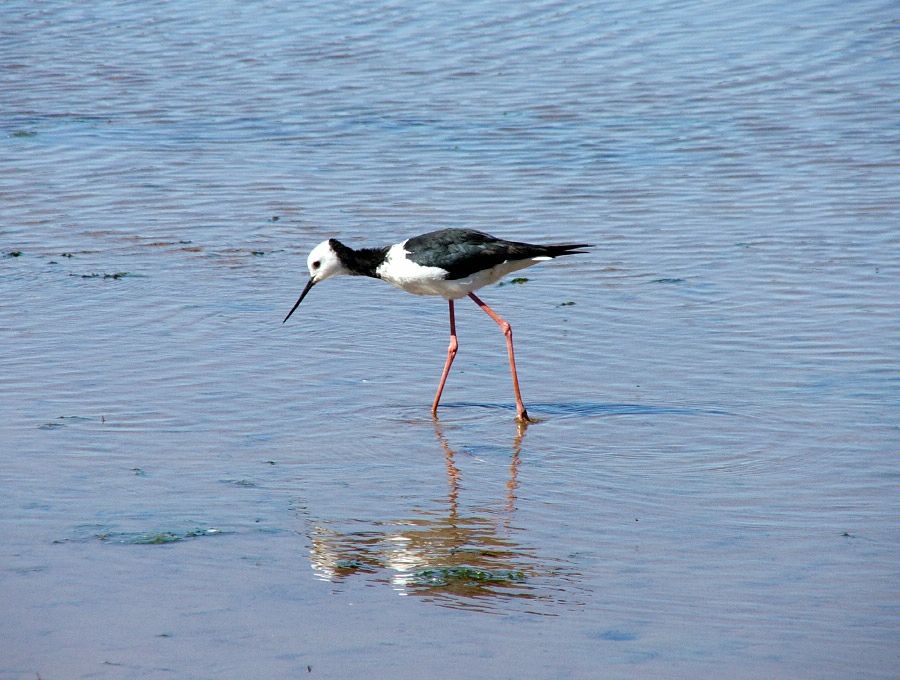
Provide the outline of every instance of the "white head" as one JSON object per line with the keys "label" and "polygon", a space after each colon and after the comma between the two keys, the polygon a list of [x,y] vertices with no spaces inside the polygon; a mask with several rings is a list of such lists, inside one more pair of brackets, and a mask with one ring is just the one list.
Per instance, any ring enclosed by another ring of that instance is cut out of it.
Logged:
{"label": "white head", "polygon": [[310,253],[307,259],[307,264],[311,280],[318,283],[336,275],[345,274],[349,273],[342,263],[337,253],[333,244],[334,239],[329,239],[318,244]]}
{"label": "white head", "polygon": [[285,318],[283,324],[290,317],[313,286],[318,283],[334,276],[344,274],[351,274],[341,261],[336,248],[347,248],[334,239],[329,239],[318,244],[309,254],[307,261],[310,278],[297,301]]}

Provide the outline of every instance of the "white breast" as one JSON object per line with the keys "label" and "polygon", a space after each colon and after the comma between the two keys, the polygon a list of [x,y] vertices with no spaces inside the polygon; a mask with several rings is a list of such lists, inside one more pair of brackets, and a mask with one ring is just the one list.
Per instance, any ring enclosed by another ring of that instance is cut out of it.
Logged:
{"label": "white breast", "polygon": [[414,263],[406,257],[408,253],[404,248],[406,241],[390,247],[384,261],[376,270],[380,278],[408,292],[419,295],[437,295],[446,297],[444,284],[447,271],[438,267],[424,266]]}

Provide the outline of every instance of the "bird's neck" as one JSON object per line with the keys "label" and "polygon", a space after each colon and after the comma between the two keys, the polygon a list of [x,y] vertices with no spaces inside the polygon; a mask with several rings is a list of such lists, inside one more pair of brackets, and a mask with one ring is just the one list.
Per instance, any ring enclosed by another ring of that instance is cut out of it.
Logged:
{"label": "bird's neck", "polygon": [[380,278],[376,272],[377,267],[382,264],[388,251],[388,247],[376,248],[367,248],[353,249],[334,239],[330,239],[329,243],[350,275],[366,276]]}

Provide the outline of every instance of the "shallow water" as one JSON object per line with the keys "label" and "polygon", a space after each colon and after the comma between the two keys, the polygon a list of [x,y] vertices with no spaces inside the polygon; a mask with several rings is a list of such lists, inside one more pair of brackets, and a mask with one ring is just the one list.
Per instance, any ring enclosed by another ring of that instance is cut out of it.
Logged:
{"label": "shallow water", "polygon": [[[886,678],[896,674],[896,295],[895,22],[889,3],[591,3],[322,5],[168,3],[157,6],[122,1],[70,6],[9,2],[0,7],[0,289],[2,597],[0,678],[104,677],[593,677]],[[305,253],[324,237],[373,246],[442,226],[473,226],[510,239],[595,242],[594,251],[520,272],[529,281],[484,289],[482,297],[513,324],[524,398],[538,424],[517,429],[501,334],[473,304],[457,304],[460,349],[437,423],[427,413],[448,343],[446,304],[363,279],[339,279],[316,288],[286,325],[280,323],[305,281]]]}

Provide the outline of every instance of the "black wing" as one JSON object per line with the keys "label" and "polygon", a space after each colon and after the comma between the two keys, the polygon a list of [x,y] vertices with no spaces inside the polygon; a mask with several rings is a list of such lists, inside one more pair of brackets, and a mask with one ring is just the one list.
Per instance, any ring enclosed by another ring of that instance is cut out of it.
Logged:
{"label": "black wing", "polygon": [[406,242],[405,247],[412,261],[423,266],[430,266],[442,268],[448,272],[447,279],[453,280],[467,277],[479,271],[489,269],[506,261],[529,259],[536,257],[554,257],[582,252],[576,249],[588,247],[588,244],[570,244],[538,245],[504,240],[476,230],[460,229],[445,229],[413,237]]}

